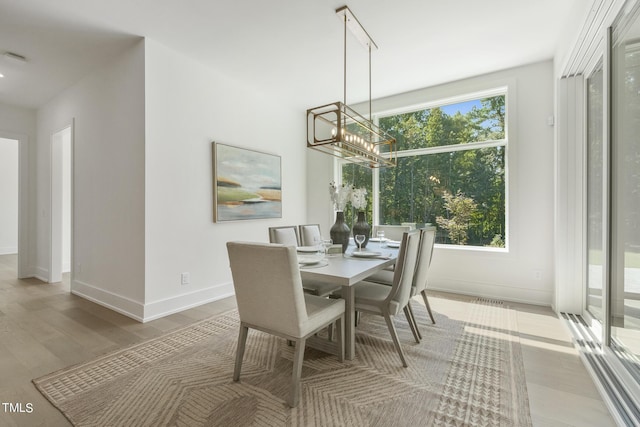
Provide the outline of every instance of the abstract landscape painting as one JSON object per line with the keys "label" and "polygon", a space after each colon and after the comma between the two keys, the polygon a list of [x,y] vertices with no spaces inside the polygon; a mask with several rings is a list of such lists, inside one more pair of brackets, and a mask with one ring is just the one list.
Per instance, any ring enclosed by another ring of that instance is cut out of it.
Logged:
{"label": "abstract landscape painting", "polygon": [[282,217],[281,180],[281,160],[280,156],[260,152],[218,143],[213,143],[214,191],[214,222],[269,218],[278,218]]}

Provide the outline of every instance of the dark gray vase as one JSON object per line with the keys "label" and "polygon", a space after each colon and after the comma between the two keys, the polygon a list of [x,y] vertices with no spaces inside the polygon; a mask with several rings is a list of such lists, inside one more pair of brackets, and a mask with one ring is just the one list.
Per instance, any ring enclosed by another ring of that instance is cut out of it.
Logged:
{"label": "dark gray vase", "polygon": [[344,217],[344,211],[336,211],[336,221],[330,230],[330,236],[334,244],[341,244],[343,253],[345,252],[349,243],[350,229],[345,222]]}
{"label": "dark gray vase", "polygon": [[357,222],[353,226],[353,235],[355,241],[355,236],[360,234],[365,235],[365,239],[364,243],[360,247],[365,248],[368,242],[370,237],[371,227],[369,223],[365,219],[365,212],[358,212]]}

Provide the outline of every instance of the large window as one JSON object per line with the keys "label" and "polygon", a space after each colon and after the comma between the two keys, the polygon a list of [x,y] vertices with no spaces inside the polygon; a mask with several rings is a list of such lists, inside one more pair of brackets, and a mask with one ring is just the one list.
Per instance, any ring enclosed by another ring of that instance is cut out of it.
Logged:
{"label": "large window", "polygon": [[505,93],[501,91],[478,98],[390,115],[376,116],[379,126],[398,139],[398,166],[370,172],[363,168],[345,164],[342,169],[343,181],[378,189],[377,205],[373,206],[380,224],[393,224],[414,223],[418,226],[429,223],[438,227],[437,243],[477,246],[506,247],[506,194],[505,175],[507,147]]}

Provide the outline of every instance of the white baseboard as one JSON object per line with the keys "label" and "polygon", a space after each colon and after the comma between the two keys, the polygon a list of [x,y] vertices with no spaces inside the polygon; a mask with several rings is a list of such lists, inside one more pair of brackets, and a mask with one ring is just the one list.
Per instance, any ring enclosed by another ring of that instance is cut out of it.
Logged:
{"label": "white baseboard", "polygon": [[10,255],[17,254],[18,252],[18,247],[16,246],[14,247],[0,247],[0,255]]}
{"label": "white baseboard", "polygon": [[33,270],[36,272],[32,276],[44,282],[48,283],[49,277],[48,269],[36,266]]}
{"label": "white baseboard", "polygon": [[144,322],[150,321],[159,318],[191,308],[235,295],[232,282],[230,282],[210,287],[179,295],[169,298],[145,304],[144,311]]}
{"label": "white baseboard", "polygon": [[443,281],[439,280],[438,282],[429,284],[427,290],[431,290],[494,299],[512,302],[522,303],[550,307],[552,303],[552,291],[546,291],[535,289],[531,289],[517,288],[512,286],[500,284],[471,282],[448,280]]}
{"label": "white baseboard", "polygon": [[150,303],[144,304],[102,289],[97,288],[76,279],[71,286],[71,293],[79,296],[143,323],[198,306],[234,295],[233,286],[231,282],[199,290]]}
{"label": "white baseboard", "polygon": [[75,279],[71,285],[71,293],[103,306],[131,318],[140,322],[144,322],[144,304],[102,289],[93,286],[84,282]]}

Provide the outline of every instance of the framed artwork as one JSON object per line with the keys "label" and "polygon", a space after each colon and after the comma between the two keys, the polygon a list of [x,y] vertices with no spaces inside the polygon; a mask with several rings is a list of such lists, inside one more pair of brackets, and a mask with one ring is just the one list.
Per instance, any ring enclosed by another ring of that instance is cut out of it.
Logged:
{"label": "framed artwork", "polygon": [[281,181],[281,157],[276,155],[256,151],[234,146],[214,142],[212,148],[213,152],[214,188],[213,201],[214,222],[269,218],[282,218]]}

